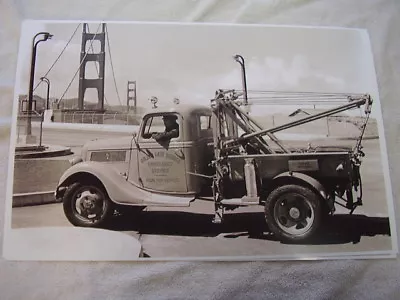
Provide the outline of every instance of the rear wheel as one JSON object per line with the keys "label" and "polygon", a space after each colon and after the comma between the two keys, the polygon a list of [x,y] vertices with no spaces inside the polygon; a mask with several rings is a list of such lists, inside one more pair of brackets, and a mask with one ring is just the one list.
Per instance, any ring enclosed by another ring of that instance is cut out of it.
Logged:
{"label": "rear wheel", "polygon": [[103,188],[95,184],[87,184],[73,183],[67,190],[64,195],[63,202],[64,213],[72,225],[83,227],[99,227],[105,224],[105,223],[112,215],[114,211],[112,204]]}
{"label": "rear wheel", "polygon": [[280,240],[292,242],[297,242],[307,240],[318,230],[321,220],[321,203],[319,195],[309,188],[298,185],[285,185],[277,188],[270,193],[265,202],[265,213],[266,221],[270,229]]}

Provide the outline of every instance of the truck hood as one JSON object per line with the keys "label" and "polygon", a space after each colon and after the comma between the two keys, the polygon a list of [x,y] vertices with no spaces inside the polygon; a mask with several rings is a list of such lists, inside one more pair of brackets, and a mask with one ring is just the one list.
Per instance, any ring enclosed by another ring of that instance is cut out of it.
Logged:
{"label": "truck hood", "polygon": [[87,142],[83,145],[83,149],[87,151],[98,150],[119,149],[123,149],[130,148],[133,137],[128,135],[129,136],[120,137],[116,138],[100,139],[94,140]]}

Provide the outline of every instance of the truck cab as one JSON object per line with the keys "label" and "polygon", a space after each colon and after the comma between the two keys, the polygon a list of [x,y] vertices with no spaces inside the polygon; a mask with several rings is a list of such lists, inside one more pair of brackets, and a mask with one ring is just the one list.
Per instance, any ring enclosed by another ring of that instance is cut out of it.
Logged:
{"label": "truck cab", "polygon": [[[213,153],[213,148],[206,145],[212,142],[211,116],[211,112],[208,108],[198,107],[180,107],[164,110],[162,109],[146,114],[143,119],[138,132],[134,138],[129,165],[129,171],[128,181],[150,191],[155,192],[178,194],[196,194],[202,191],[204,180],[200,177],[192,174],[206,173],[207,165],[211,160],[211,156]],[[170,139],[158,140],[154,138],[155,134],[163,133],[166,129],[162,119],[171,117],[174,119],[179,129],[178,131],[179,135]]]}
{"label": "truck cab", "polygon": [[[143,207],[155,205],[166,206],[189,206],[190,202],[210,187],[209,180],[205,174],[212,175],[212,170],[209,166],[213,156],[213,148],[210,144],[214,138],[211,126],[211,111],[208,107],[179,105],[173,108],[161,108],[153,109],[143,116],[142,121],[136,131],[124,137],[89,141],[82,147],[81,156],[71,160],[71,166],[60,179],[54,197],[63,201],[67,217],[74,225],[85,226],[91,226],[102,222],[102,218],[88,220],[87,215],[97,206],[98,198],[101,203],[108,201],[112,204]],[[172,116],[175,120],[178,130],[178,135],[166,140],[156,140],[155,135],[166,132],[166,127],[163,119]]]}

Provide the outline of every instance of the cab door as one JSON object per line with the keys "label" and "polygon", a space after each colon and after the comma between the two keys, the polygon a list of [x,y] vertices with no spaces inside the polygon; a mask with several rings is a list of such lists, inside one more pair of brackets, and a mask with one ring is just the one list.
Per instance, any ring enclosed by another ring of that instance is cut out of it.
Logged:
{"label": "cab door", "polygon": [[151,135],[155,133],[165,132],[165,128],[162,117],[164,115],[148,115],[143,121],[143,125],[139,134],[138,139],[139,150],[137,148],[138,176],[139,183],[142,187],[156,191],[164,192],[183,193],[187,192],[186,174],[185,167],[185,157],[183,149],[183,132],[182,119],[180,115],[176,114],[177,118],[176,122],[179,124],[179,136],[163,142],[157,142]]}

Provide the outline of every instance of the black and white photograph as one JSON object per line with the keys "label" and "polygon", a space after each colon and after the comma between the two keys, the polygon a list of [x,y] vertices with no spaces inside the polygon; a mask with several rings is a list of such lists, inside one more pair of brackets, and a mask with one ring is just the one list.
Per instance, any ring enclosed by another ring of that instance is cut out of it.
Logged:
{"label": "black and white photograph", "polygon": [[287,26],[89,21],[24,21],[21,30],[14,100],[3,250],[4,258],[12,260],[126,261],[179,260],[305,260],[341,258],[385,258],[397,255],[397,237],[379,92],[368,32],[363,29]]}

